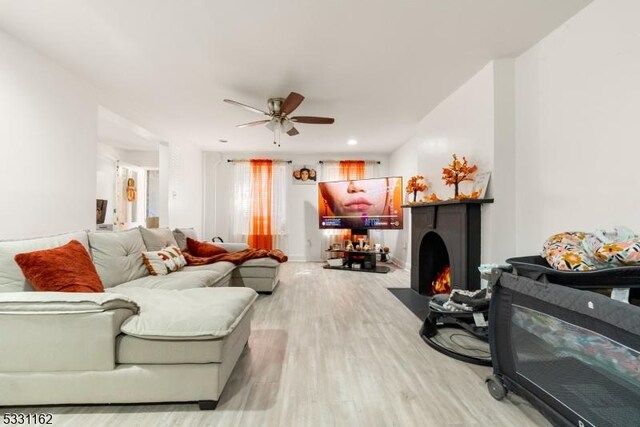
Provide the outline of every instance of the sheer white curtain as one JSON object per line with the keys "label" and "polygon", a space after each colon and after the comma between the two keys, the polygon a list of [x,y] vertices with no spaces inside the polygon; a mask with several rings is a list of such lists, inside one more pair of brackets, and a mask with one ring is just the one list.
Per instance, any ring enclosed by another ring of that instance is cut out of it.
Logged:
{"label": "sheer white curtain", "polygon": [[251,168],[249,162],[235,162],[233,165],[233,199],[232,208],[230,211],[230,238],[232,242],[246,242],[249,234],[251,199]]}
{"label": "sheer white curtain", "polygon": [[274,247],[282,250],[286,253],[288,249],[288,244],[287,207],[287,192],[289,181],[291,175],[289,166],[285,163],[274,163],[272,173],[272,233],[274,236]]}
{"label": "sheer white curtain", "polygon": [[[341,176],[341,171],[340,162],[336,161],[324,161],[321,166],[320,173],[320,181],[333,181],[346,179],[346,177]],[[322,250],[321,259],[325,259],[329,257],[325,250],[330,247],[332,243],[342,243],[344,231],[340,230],[322,230]],[[378,162],[368,161],[365,164],[365,178],[372,178],[379,177],[379,166]],[[369,233],[370,239],[375,242],[381,242],[382,234],[382,230],[370,230]]]}
{"label": "sheer white curtain", "polygon": [[[252,171],[250,162],[234,162],[233,167],[233,201],[230,220],[231,230],[230,237],[232,242],[247,242],[251,220]],[[288,247],[288,232],[286,210],[287,193],[289,173],[287,163],[273,163],[272,169],[271,208],[271,215],[272,233],[274,237],[274,247],[286,252]]]}

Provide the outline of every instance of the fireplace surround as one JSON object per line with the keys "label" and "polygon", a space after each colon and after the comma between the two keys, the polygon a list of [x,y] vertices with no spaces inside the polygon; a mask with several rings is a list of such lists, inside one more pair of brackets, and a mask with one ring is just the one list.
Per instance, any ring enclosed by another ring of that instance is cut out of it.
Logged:
{"label": "fireplace surround", "polygon": [[438,274],[449,264],[451,271],[451,283],[453,288],[471,290],[480,289],[480,274],[477,268],[480,264],[481,246],[481,208],[483,203],[492,203],[494,199],[465,199],[407,205],[403,206],[411,209],[411,289],[423,295],[433,295],[432,284]]}

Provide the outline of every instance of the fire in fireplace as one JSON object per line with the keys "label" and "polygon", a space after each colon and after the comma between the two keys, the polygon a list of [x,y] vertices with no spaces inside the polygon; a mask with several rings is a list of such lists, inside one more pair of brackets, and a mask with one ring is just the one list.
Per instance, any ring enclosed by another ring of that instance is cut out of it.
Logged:
{"label": "fire in fireplace", "polygon": [[432,295],[439,294],[449,294],[451,291],[451,269],[449,265],[445,265],[445,266],[436,276],[435,280],[432,281],[431,287],[431,291]]}

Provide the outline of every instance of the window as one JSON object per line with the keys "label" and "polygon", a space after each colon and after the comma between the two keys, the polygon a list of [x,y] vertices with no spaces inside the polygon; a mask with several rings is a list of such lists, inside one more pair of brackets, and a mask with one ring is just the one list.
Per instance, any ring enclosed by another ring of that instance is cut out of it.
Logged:
{"label": "window", "polygon": [[286,226],[286,198],[288,173],[286,164],[269,160],[253,160],[249,162],[234,162],[234,196],[231,222],[232,226],[232,239],[238,241],[245,241],[251,246],[267,249],[276,248],[286,250],[287,231]]}

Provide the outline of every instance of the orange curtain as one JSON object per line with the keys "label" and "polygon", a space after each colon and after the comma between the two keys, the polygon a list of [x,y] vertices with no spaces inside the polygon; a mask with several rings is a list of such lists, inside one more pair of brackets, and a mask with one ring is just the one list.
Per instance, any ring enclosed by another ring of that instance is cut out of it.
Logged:
{"label": "orange curtain", "polygon": [[272,222],[271,214],[272,208],[272,160],[250,160],[251,168],[251,193],[250,222],[248,240],[248,245],[254,248],[271,250],[273,247]]}
{"label": "orange curtain", "polygon": [[365,161],[361,160],[346,160],[344,161],[340,161],[340,179],[345,180],[350,180],[365,179]]}

